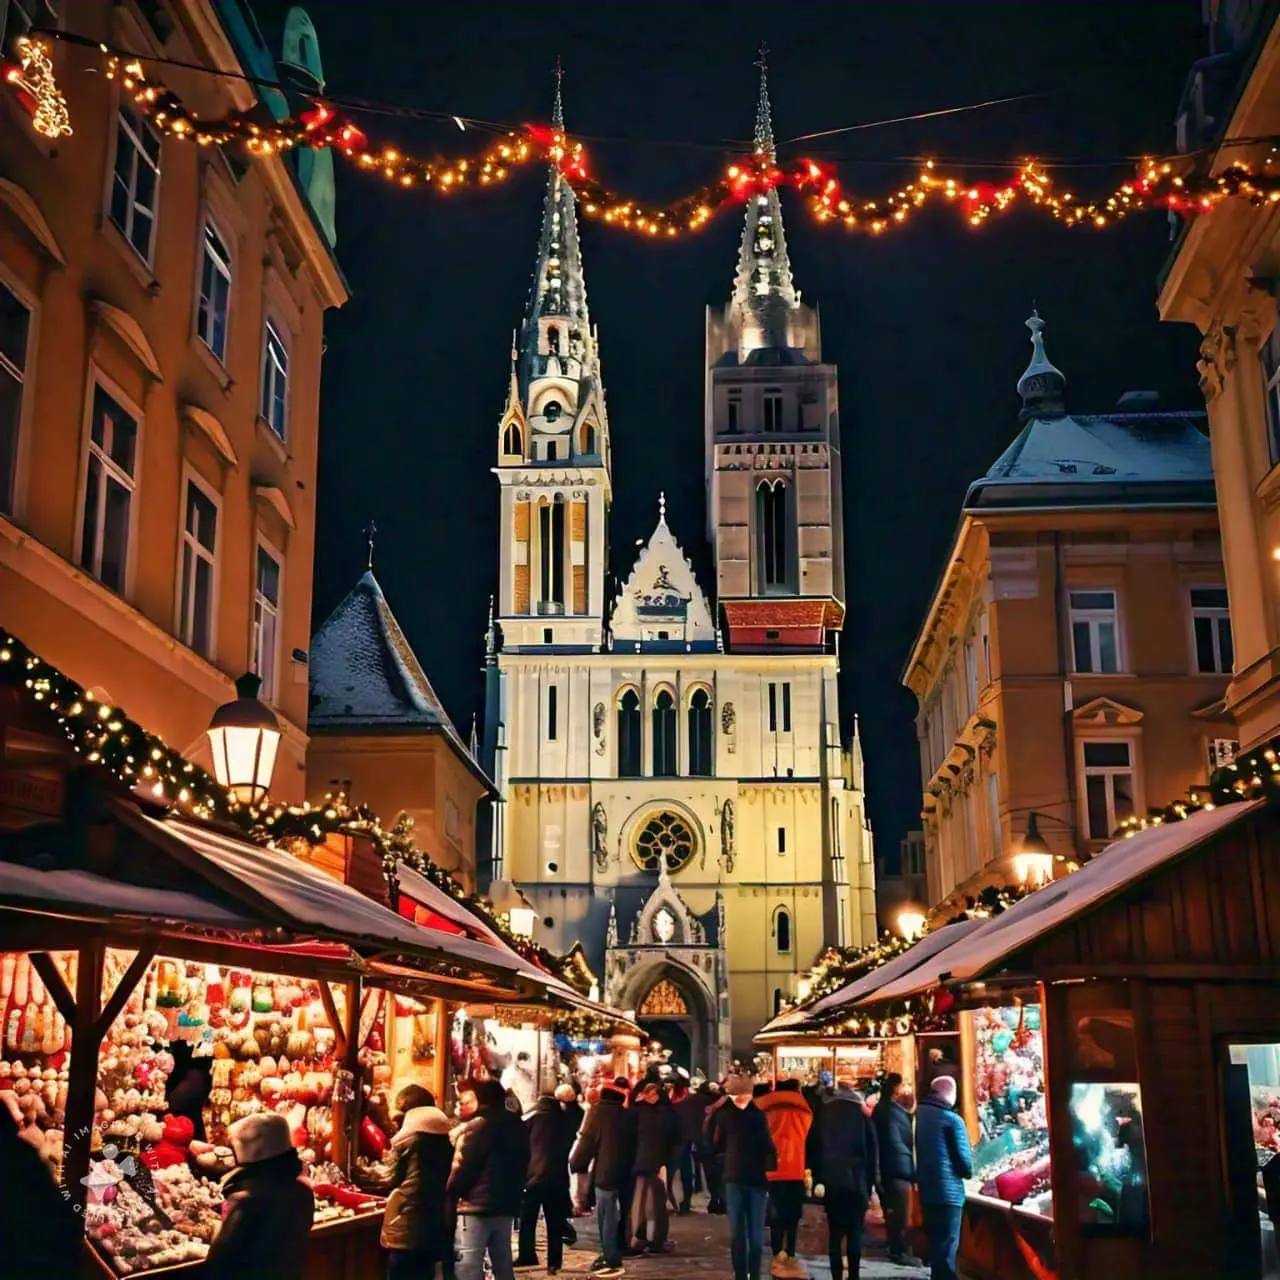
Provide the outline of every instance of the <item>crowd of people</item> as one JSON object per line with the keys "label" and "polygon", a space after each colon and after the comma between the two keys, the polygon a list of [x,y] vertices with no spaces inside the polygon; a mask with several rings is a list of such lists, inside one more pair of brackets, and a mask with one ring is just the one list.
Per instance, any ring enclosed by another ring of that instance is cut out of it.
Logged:
{"label": "crowd of people", "polygon": [[[545,1274],[560,1272],[565,1244],[576,1243],[575,1218],[595,1213],[600,1249],[590,1275],[607,1280],[625,1275],[625,1258],[672,1252],[669,1216],[691,1213],[694,1193],[706,1188],[708,1214],[727,1215],[734,1280],[761,1280],[766,1224],[770,1232],[772,1277],[806,1277],[796,1252],[804,1204],[811,1198],[825,1208],[832,1280],[859,1280],[864,1220],[874,1194],[883,1210],[891,1259],[909,1262],[906,1235],[917,1203],[928,1243],[932,1280],[952,1280],[971,1154],[952,1076],[938,1076],[917,1109],[896,1073],[885,1076],[873,1101],[842,1082],[803,1089],[795,1079],[763,1084],[741,1074],[693,1088],[681,1072],[664,1080],[655,1071],[633,1085],[621,1077],[579,1096],[571,1084],[537,1097],[526,1111],[519,1095],[496,1079],[462,1083],[455,1116],[448,1117],[427,1089],[414,1085],[398,1094],[381,1239],[391,1280],[484,1280],[487,1264],[495,1280],[544,1267],[536,1252],[540,1218],[545,1224]],[[225,1180],[226,1213],[207,1260],[206,1275],[300,1280],[314,1204],[284,1116],[266,1112],[238,1121],[229,1132],[239,1167]],[[49,1235],[70,1247],[80,1231],[45,1170],[42,1176],[14,1180],[31,1203],[0,1228],[0,1257],[22,1257]],[[35,1151],[24,1152],[12,1115],[0,1106],[0,1164],[16,1172],[20,1158],[37,1164]]]}

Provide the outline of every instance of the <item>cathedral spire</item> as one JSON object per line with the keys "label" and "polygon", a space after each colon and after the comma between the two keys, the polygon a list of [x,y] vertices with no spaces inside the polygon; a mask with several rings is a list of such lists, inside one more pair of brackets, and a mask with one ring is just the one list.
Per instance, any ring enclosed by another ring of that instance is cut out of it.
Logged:
{"label": "cathedral spire", "polygon": [[552,126],[558,132],[564,134],[564,120],[562,90],[562,84],[564,73],[561,58],[557,55],[553,74],[555,81],[555,86],[552,115]]}
{"label": "cathedral spire", "polygon": [[1023,407],[1019,414],[1019,421],[1025,423],[1035,418],[1046,419],[1064,416],[1065,410],[1064,394],[1066,379],[1062,372],[1053,365],[1046,353],[1043,334],[1046,325],[1033,305],[1032,313],[1025,323],[1030,332],[1033,351],[1031,361],[1018,381],[1017,390],[1023,402]]}
{"label": "cathedral spire", "polygon": [[[740,359],[761,348],[784,349],[795,345],[790,339],[790,320],[801,299],[795,287],[786,246],[778,188],[771,182],[766,189],[748,197],[732,303],[742,322]],[[772,171],[777,163],[767,76],[767,48],[762,45],[756,65],[761,70],[753,141],[756,161],[764,161]]]}

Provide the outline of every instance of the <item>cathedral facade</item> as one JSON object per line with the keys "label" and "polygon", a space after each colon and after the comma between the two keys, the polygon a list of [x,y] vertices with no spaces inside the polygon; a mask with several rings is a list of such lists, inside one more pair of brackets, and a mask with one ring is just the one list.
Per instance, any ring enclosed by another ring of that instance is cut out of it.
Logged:
{"label": "cathedral facade", "polygon": [[[613,484],[598,338],[589,318],[573,191],[554,168],[549,176],[532,297],[513,349],[510,388],[496,438],[500,512],[499,582],[488,640],[485,757],[498,791],[493,820],[492,879],[513,882],[536,911],[535,939],[558,952],[580,942],[610,1004],[632,1010],[680,1064],[714,1073],[750,1051],[751,1039],[827,945],[857,946],[875,939],[873,859],[858,735],[842,740],[838,707],[838,636],[845,613],[837,370],[822,360],[818,317],[793,286],[776,189],[750,197],[732,298],[707,314],[705,422],[708,536],[715,558],[714,594],[707,593],[669,527],[660,497],[656,523],[624,584],[607,599],[607,519]],[[762,76],[755,145],[773,154],[767,89]]]}

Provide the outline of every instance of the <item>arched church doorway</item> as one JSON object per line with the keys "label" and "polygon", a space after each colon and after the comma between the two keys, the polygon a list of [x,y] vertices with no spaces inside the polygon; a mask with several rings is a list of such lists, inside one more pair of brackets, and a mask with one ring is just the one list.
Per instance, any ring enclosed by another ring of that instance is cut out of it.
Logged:
{"label": "arched church doorway", "polygon": [[681,1067],[691,1074],[694,1068],[692,1060],[692,1045],[689,1032],[680,1022],[654,1019],[641,1019],[640,1024],[645,1033],[654,1041],[661,1045],[672,1068]]}

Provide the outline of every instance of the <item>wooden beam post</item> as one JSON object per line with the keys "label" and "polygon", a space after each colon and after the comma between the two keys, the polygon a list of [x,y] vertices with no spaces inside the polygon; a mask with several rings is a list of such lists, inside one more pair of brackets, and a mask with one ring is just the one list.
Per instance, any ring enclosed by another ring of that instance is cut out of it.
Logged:
{"label": "wooden beam post", "polygon": [[95,1040],[100,1043],[138,985],[156,954],[155,944],[144,944],[139,947],[132,961],[103,1007],[94,1025]]}
{"label": "wooden beam post", "polygon": [[94,1123],[100,1036],[94,1032],[101,1012],[101,997],[106,947],[102,937],[92,937],[78,950],[76,990],[65,1121],[64,1153],[62,1170],[63,1184],[74,1204],[82,1191],[82,1180],[88,1174]]}
{"label": "wooden beam post", "polygon": [[58,1010],[69,1025],[73,1025],[75,1018],[75,998],[67,987],[49,952],[30,952],[29,959],[32,967],[44,983]]}
{"label": "wooden beam post", "polygon": [[327,1018],[335,1036],[335,1057],[340,1060],[345,1059],[347,1040],[346,1029],[343,1019],[339,1016],[331,987],[328,981],[320,981],[319,986],[320,999]]}
{"label": "wooden beam post", "polygon": [[433,1001],[434,1024],[433,1029],[433,1090],[437,1099],[437,1104],[441,1109],[445,1109],[446,1090],[449,1082],[450,1054],[450,1026],[452,1006],[442,998],[438,998]]}
{"label": "wooden beam post", "polygon": [[361,1006],[361,980],[357,975],[345,984],[344,1003],[344,1018],[334,1031],[345,1039],[338,1060],[342,1069],[350,1073],[352,1085],[352,1096],[348,1098],[335,1095],[333,1109],[333,1160],[348,1175],[359,1149],[358,1138],[360,1120],[363,1114],[363,1089],[359,1059],[359,1037]]}

